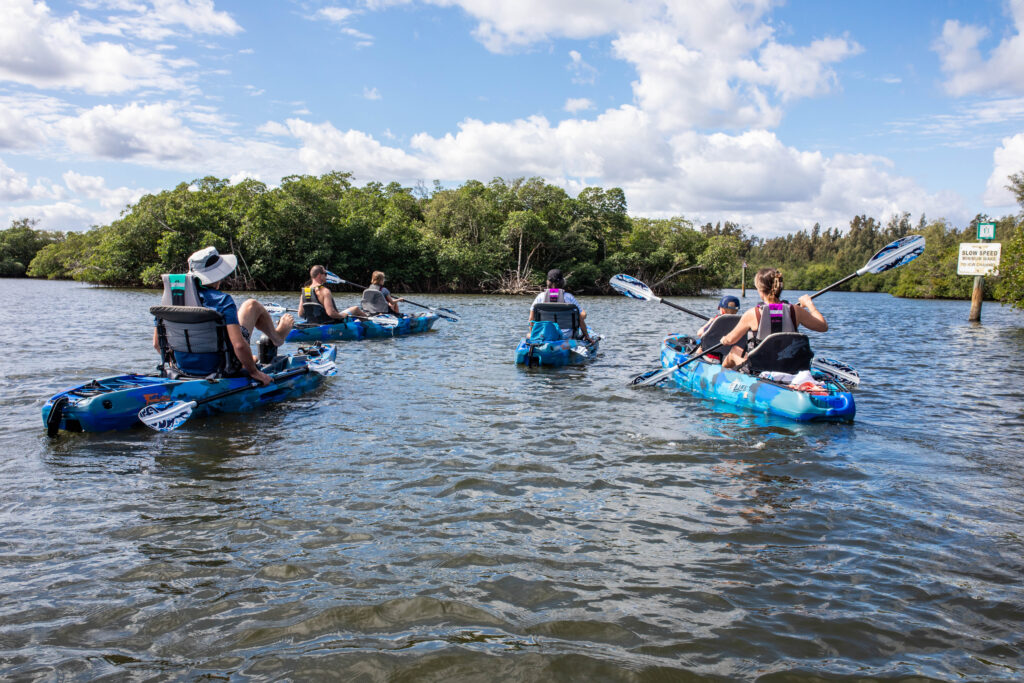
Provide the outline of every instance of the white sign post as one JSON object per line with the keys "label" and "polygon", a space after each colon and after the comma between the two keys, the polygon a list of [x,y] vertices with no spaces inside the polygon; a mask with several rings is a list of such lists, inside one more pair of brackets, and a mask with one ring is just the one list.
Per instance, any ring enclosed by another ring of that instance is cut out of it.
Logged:
{"label": "white sign post", "polygon": [[983,279],[985,275],[997,275],[1001,257],[1001,243],[961,243],[958,262],[957,275],[975,275],[969,317],[969,321],[980,321],[981,309],[983,298]]}

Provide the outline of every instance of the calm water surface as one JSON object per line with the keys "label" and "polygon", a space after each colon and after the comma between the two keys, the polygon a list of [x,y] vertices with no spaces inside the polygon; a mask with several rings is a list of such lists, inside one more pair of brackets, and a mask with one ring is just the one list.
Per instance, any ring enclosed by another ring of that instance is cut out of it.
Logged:
{"label": "calm water surface", "polygon": [[[624,382],[657,363],[660,342],[667,332],[695,330],[698,322],[665,306],[612,297],[584,299],[591,325],[606,336],[599,358],[587,367],[542,372],[513,366],[513,347],[525,328],[529,298],[420,296],[461,312],[463,321],[417,337],[341,344],[338,360],[344,374],[306,397],[253,414],[196,420],[168,435],[139,428],[120,433],[45,436],[39,409],[49,394],[98,376],[154,367],[148,310],[157,293],[94,288],[74,283],[0,280],[0,330],[5,351],[0,368],[0,677],[19,680],[168,678],[414,680],[788,680],[919,676],[945,680],[1024,680],[1024,403],[1024,313],[986,302],[981,325],[967,323],[967,302],[897,300],[887,295],[830,293],[818,300],[833,329],[811,339],[818,354],[845,360],[861,371],[855,424],[805,425],[725,409],[670,389],[628,389]],[[715,298],[679,299],[687,307],[711,311]],[[290,303],[292,294],[260,298]]]}

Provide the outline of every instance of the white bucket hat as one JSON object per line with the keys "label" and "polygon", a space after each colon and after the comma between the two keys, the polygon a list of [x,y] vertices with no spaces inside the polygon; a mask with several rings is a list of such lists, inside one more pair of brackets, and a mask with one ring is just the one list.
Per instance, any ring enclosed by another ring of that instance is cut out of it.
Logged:
{"label": "white bucket hat", "polygon": [[237,263],[237,257],[231,254],[225,255],[220,255],[216,248],[211,246],[200,250],[190,255],[188,259],[189,271],[198,278],[202,283],[207,285],[215,283],[225,278],[235,270]]}

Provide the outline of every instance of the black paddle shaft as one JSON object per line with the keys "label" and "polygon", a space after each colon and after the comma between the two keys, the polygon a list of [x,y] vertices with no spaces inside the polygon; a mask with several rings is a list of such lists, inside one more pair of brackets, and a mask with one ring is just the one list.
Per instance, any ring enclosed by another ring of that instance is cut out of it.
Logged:
{"label": "black paddle shaft", "polygon": [[661,298],[661,302],[674,308],[681,311],[702,319],[706,321],[711,319],[707,316],[696,312],[679,305],[667,300],[668,299]]}
{"label": "black paddle shaft", "polygon": [[[252,382],[244,386],[231,389],[213,396],[200,399],[195,401],[197,406],[214,401],[261,386],[260,382]],[[308,365],[271,376],[275,381],[287,379],[299,375],[304,374],[310,371]]]}

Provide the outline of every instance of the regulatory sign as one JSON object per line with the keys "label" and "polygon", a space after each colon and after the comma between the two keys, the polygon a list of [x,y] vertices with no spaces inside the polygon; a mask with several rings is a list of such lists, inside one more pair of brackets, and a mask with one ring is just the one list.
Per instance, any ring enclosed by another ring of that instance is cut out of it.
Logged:
{"label": "regulatory sign", "polygon": [[981,222],[977,224],[977,238],[980,240],[991,240],[995,239],[996,222]]}
{"label": "regulatory sign", "polygon": [[957,272],[958,275],[968,275],[979,276],[998,275],[998,268],[1001,256],[1001,243],[961,243],[960,247]]}

